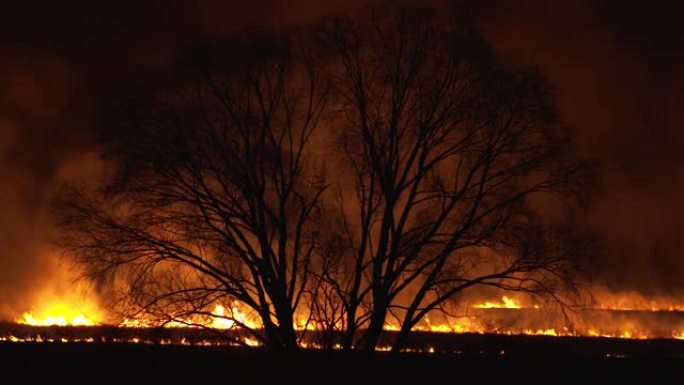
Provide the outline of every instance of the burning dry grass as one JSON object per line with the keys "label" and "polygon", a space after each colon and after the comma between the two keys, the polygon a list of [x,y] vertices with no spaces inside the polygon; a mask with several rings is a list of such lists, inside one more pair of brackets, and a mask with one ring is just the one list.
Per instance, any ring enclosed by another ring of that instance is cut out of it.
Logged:
{"label": "burning dry grass", "polygon": [[[657,302],[608,300],[594,308],[565,311],[504,295],[499,299],[484,301],[469,305],[460,316],[432,314],[414,327],[414,331],[422,335],[443,334],[478,334],[515,336],[596,337],[626,339],[684,339],[684,312],[677,310],[676,306]],[[140,319],[126,320],[118,326],[103,325],[101,313],[97,307],[76,307],[62,301],[44,303],[38,311],[25,313],[13,323],[2,324],[0,328],[0,340],[4,341],[132,343],[184,345],[237,345],[258,346],[259,342],[235,324],[246,325],[252,329],[259,330],[259,323],[248,316],[237,303],[226,305],[216,304],[210,312],[211,316],[199,319],[168,323],[163,327],[157,327]],[[319,347],[315,325],[308,323],[306,329],[294,325],[301,332],[300,347]],[[389,322],[385,327],[385,346],[389,346],[395,332],[399,329],[399,325]],[[435,347],[431,346],[410,347],[406,350],[434,351]]]}
{"label": "burning dry grass", "polygon": [[[406,350],[426,352],[443,351],[455,352],[460,351],[449,341],[461,341],[462,336],[481,336],[486,339],[490,336],[537,336],[573,338],[580,337],[591,337],[595,339],[653,340],[660,339],[684,339],[684,313],[675,311],[624,311],[593,309],[574,313],[568,318],[559,317],[551,312],[536,308],[473,308],[468,316],[450,322],[434,323],[427,322],[416,327],[416,332]],[[84,326],[34,325],[6,323],[0,325],[0,341],[25,342],[86,342],[109,343],[137,343],[161,345],[236,345],[259,346],[258,342],[245,332],[235,328],[215,329],[196,327],[123,327],[107,325]],[[306,348],[320,348],[314,332],[304,333],[299,344]],[[383,339],[388,347],[396,333],[392,325],[388,325]],[[462,337],[467,340],[474,337]]]}

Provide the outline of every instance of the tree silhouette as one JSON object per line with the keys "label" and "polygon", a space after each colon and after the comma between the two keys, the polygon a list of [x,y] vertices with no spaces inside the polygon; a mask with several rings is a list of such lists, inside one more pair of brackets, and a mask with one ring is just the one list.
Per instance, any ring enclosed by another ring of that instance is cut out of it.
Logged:
{"label": "tree silhouette", "polygon": [[581,191],[587,166],[571,159],[569,141],[557,120],[549,87],[535,70],[506,70],[474,31],[453,19],[414,10],[399,10],[389,16],[380,14],[367,21],[339,20],[327,24],[325,45],[334,51],[339,63],[335,88],[340,105],[340,131],[338,145],[349,188],[339,186],[340,239],[334,241],[347,251],[324,276],[345,309],[344,347],[376,348],[384,325],[391,321],[400,327],[399,335],[391,342],[396,350],[402,347],[412,328],[458,293],[478,284],[547,295],[572,286],[572,273],[580,255],[580,243],[574,241],[568,232],[541,220],[531,204],[543,194],[554,193],[566,199]]}
{"label": "tree silhouette", "polygon": [[[401,350],[412,331],[430,312],[439,311],[457,294],[476,285],[550,295],[574,286],[573,274],[582,252],[571,231],[548,219],[535,203],[550,193],[564,202],[582,192],[586,165],[573,159],[566,130],[559,124],[548,84],[535,70],[506,69],[467,22],[423,10],[397,9],[368,15],[364,20],[334,19],[291,35],[242,35],[227,44],[195,46],[181,62],[181,67],[148,94],[138,95],[117,118],[125,132],[106,144],[117,171],[100,190],[70,189],[62,196],[60,208],[67,232],[65,245],[96,279],[124,288],[128,307],[158,321],[189,323],[212,328],[195,317],[212,317],[212,303],[239,304],[260,321],[255,325],[230,307],[221,316],[270,347],[295,348],[299,339],[296,318],[315,326],[321,346],[372,350],[384,341]],[[391,340],[383,341],[383,327],[392,322],[400,331]]]}
{"label": "tree silhouette", "polygon": [[[288,348],[296,347],[297,337],[293,324],[296,310],[304,294],[317,231],[317,205],[325,184],[308,147],[326,102],[326,85],[313,57],[306,55],[293,36],[241,36],[226,44],[197,44],[181,59],[178,69],[147,94],[130,99],[117,112],[118,129],[128,131],[108,145],[109,154],[117,163],[117,172],[99,191],[72,190],[63,195],[61,204],[64,223],[70,230],[64,242],[97,280],[123,278],[128,307],[153,320],[204,325],[214,303],[227,304],[221,317],[267,345]],[[233,311],[232,303],[238,303],[260,321],[258,326],[246,323],[245,315]]]}

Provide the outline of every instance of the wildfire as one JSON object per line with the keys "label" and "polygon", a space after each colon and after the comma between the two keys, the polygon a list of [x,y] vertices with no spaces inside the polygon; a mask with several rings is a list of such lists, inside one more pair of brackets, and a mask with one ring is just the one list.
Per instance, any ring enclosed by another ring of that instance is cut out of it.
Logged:
{"label": "wildfire", "polygon": [[525,329],[522,334],[529,335],[535,335],[554,336],[559,336],[559,333],[554,329],[541,329],[535,330]]}
{"label": "wildfire", "polygon": [[631,305],[620,303],[616,304],[601,304],[596,306],[597,309],[607,310],[622,311],[650,311],[655,312],[659,311],[680,312],[684,312],[684,305],[673,305],[651,304],[643,306]]}
{"label": "wildfire", "polygon": [[255,329],[259,327],[258,323],[250,319],[245,313],[240,310],[238,305],[234,303],[228,311],[227,311],[225,307],[219,304],[216,304],[212,313],[212,327],[219,329],[231,329],[237,325],[235,324],[247,326],[248,328]]}
{"label": "wildfire", "polygon": [[96,298],[92,296],[93,288],[90,283],[84,280],[77,280],[79,272],[56,256],[51,261],[49,268],[52,275],[51,279],[45,280],[43,286],[33,291],[30,304],[24,308],[21,316],[14,320],[18,323],[35,326],[92,326],[100,324],[104,318],[104,313],[101,309]]}
{"label": "wildfire", "polygon": [[516,309],[521,309],[522,307],[519,302],[513,299],[506,296],[502,296],[501,302],[486,302],[473,306],[474,308],[487,309],[495,308]]}
{"label": "wildfire", "polygon": [[600,289],[592,290],[592,294],[595,298],[595,303],[592,307],[598,309],[620,311],[639,311],[662,312],[684,312],[684,304],[680,302],[680,298],[668,297],[662,297],[650,298],[636,292],[626,292],[614,293]]}
{"label": "wildfire", "polygon": [[[418,332],[549,336],[554,337],[589,337],[631,339],[669,338],[684,340],[684,317],[674,313],[660,313],[664,310],[677,310],[678,306],[665,306],[661,303],[655,306],[652,313],[644,313],[643,302],[634,302],[634,306],[627,306],[628,302],[605,302],[610,305],[597,305],[590,309],[585,309],[589,319],[568,323],[557,319],[546,311],[538,311],[539,305],[524,305],[527,299],[503,295],[500,299],[483,302],[469,307],[477,310],[461,316],[430,314],[412,329]],[[92,303],[75,300],[75,297],[54,299],[23,313],[16,323],[35,326],[103,326],[102,312]],[[225,330],[239,329],[244,326],[255,330],[261,329],[260,321],[238,302],[214,304],[202,314],[176,320],[165,324],[168,329],[184,327],[202,326]],[[178,344],[193,345],[217,344],[217,341],[184,339],[159,341],[131,336],[106,340],[110,342]],[[19,337],[7,334],[0,336],[0,341],[12,341],[59,342],[65,338],[50,336]],[[144,318],[127,319],[119,326],[143,329],[155,326],[153,322]],[[295,330],[318,330],[322,326],[303,319],[295,321]],[[259,346],[261,342],[251,337],[241,336],[241,343],[250,346]],[[395,332],[401,329],[397,322],[388,322],[385,326],[386,332]],[[94,342],[102,340],[85,337],[69,338],[68,341]],[[321,346],[313,341],[301,341],[301,347],[317,348]],[[662,324],[654,324],[651,320],[664,319]],[[637,313],[626,312],[639,309]]]}
{"label": "wildfire", "polygon": [[[207,311],[210,316],[199,316],[195,315],[186,317],[179,318],[164,324],[165,328],[192,327],[204,326],[222,330],[231,329],[238,327],[246,327],[252,329],[260,329],[260,324],[256,321],[248,316],[248,312],[241,310],[239,304],[233,303],[230,307],[226,307],[221,304],[216,304],[211,311]],[[133,319],[126,318],[121,323],[121,327],[140,328],[154,327],[155,323],[149,320],[139,318]]]}
{"label": "wildfire", "polygon": [[23,312],[22,318],[16,320],[18,323],[36,326],[50,326],[54,325],[61,326],[92,326],[98,324],[100,320],[99,315],[94,312],[90,312],[86,309],[82,308],[75,308],[63,302],[58,302],[47,305],[38,311]]}

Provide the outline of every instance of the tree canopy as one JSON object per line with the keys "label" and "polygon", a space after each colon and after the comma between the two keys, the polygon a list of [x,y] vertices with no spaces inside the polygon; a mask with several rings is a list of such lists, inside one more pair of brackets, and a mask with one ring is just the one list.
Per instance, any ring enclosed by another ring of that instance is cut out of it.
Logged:
{"label": "tree canopy", "polygon": [[[121,289],[125,312],[161,322],[178,322],[210,327],[201,320],[217,316],[213,304],[225,304],[228,310],[219,316],[268,346],[294,349],[303,333],[318,333],[322,345],[371,350],[385,342],[400,350],[415,326],[431,312],[442,311],[457,294],[472,287],[489,286],[550,296],[576,286],[573,273],[580,264],[583,249],[568,224],[551,218],[534,203],[545,196],[554,196],[558,204],[570,204],[585,191],[587,164],[574,156],[568,130],[559,122],[550,85],[536,69],[506,67],[470,25],[456,17],[424,10],[395,9],[358,19],[328,19],[308,28],[259,34],[244,33],[225,41],[193,44],[171,71],[144,92],[125,99],[109,124],[115,123],[120,132],[102,144],[117,170],[96,190],[75,186],[62,195],[60,202],[67,249],[86,267],[91,277]],[[400,329],[396,336],[384,342],[382,330],[390,322]]]}

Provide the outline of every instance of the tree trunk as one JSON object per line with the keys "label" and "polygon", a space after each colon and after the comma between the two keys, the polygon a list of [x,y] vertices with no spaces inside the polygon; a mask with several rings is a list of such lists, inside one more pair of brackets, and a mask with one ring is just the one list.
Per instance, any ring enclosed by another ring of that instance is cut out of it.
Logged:
{"label": "tree trunk", "polygon": [[292,309],[288,306],[276,306],[276,312],[278,320],[278,324],[277,329],[280,347],[287,350],[296,349],[298,348],[296,332],[294,328],[294,317]]}
{"label": "tree trunk", "polygon": [[347,314],[347,326],[343,336],[342,344],[343,350],[350,350],[354,348],[354,344],[357,330],[357,326],[356,313],[357,306],[354,304],[349,307]]}
{"label": "tree trunk", "polygon": [[368,351],[373,351],[377,346],[380,340],[385,322],[387,311],[387,307],[384,300],[375,303],[374,309],[368,328],[364,337],[363,350]]}
{"label": "tree trunk", "polygon": [[397,336],[392,345],[392,352],[398,352],[405,347],[405,345],[407,342],[409,334],[411,329],[406,322],[403,324]]}

